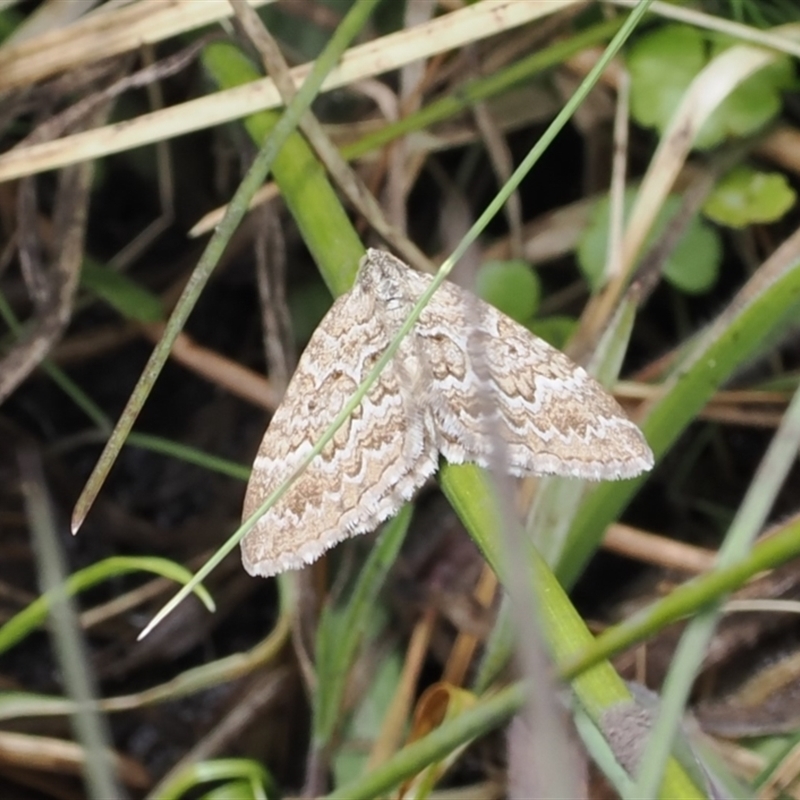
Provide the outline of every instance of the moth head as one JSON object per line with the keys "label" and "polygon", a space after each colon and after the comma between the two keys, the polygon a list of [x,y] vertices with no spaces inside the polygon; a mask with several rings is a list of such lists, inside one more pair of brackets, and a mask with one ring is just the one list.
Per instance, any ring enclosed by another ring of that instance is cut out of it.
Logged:
{"label": "moth head", "polygon": [[390,307],[394,304],[406,299],[407,291],[406,287],[409,268],[401,261],[385,251],[370,248],[360,262],[356,282],[363,291]]}

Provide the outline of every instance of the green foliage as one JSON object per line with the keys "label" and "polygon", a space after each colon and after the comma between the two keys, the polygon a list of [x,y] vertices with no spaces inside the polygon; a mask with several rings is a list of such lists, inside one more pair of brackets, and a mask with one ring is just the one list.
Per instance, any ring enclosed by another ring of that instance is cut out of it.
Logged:
{"label": "green foliage", "polygon": [[[700,71],[717,55],[730,45],[730,41],[718,42],[710,46],[709,41],[699,30],[685,25],[666,25],[642,37],[628,52],[627,63],[631,76],[631,114],[640,125],[654,128],[663,133],[688,87]],[[728,138],[752,134],[773,119],[781,109],[781,93],[793,84],[793,70],[791,60],[782,56],[774,63],[756,73],[734,90],[715,111],[698,134],[694,146],[699,149],[710,149]]]}
{"label": "green foliage", "polygon": [[287,299],[295,342],[299,345],[303,345],[308,342],[313,332],[319,324],[331,306],[331,295],[321,281],[315,280],[301,285],[291,290]]}
{"label": "green foliage", "polygon": [[327,747],[342,724],[342,706],[347,678],[364,636],[374,618],[377,599],[388,572],[399,552],[411,519],[411,505],[406,505],[394,518],[387,523],[359,573],[348,599],[343,604],[327,604],[321,614],[317,632],[316,648],[317,688],[313,700],[313,746]]}
{"label": "green foliage", "polygon": [[[640,426],[658,461],[668,451],[717,390],[739,368],[760,353],[796,320],[800,303],[800,266],[796,263],[765,283],[751,286],[744,299],[739,295],[728,311],[727,317],[691,342],[675,372],[668,377],[660,395],[650,406]],[[599,484],[585,499],[572,526],[557,573],[566,585],[572,584],[596,549],[605,528],[623,509],[645,478],[640,477],[633,480]]]}
{"label": "green foliage", "polygon": [[759,28],[766,28],[800,20],[800,8],[795,0],[727,0],[721,5],[721,9],[733,19],[744,24],[749,24]]}
{"label": "green foliage", "polygon": [[[115,556],[105,559],[75,572],[66,581],[66,591],[70,596],[78,594],[99,584],[129,573],[140,571],[155,574],[185,584],[191,580],[192,574],[183,566],[163,558]],[[52,606],[52,596],[45,592],[4,623],[0,629],[0,653],[4,652],[26,637],[45,622]],[[210,612],[216,608],[206,588],[199,584],[194,592]]]}
{"label": "green foliage", "polygon": [[[318,684],[314,696],[314,745],[330,756],[340,797],[376,797],[405,778],[506,719],[524,703],[525,695],[516,686],[479,699],[475,713],[454,721],[459,728],[455,734],[444,726],[414,745],[403,748],[384,768],[365,770],[363,760],[344,750],[349,740],[373,738],[380,723],[380,711],[398,680],[401,665],[395,653],[386,659],[349,723],[342,710],[345,690],[361,641],[385,621],[377,600],[387,572],[397,554],[408,520],[408,508],[390,523],[345,602],[325,608],[319,623],[316,658]],[[274,164],[274,174],[293,216],[333,293],[348,288],[362,245],[302,136],[292,135]],[[686,364],[678,382],[665,384],[663,394],[645,428],[659,454],[664,452],[724,378],[751,353],[763,327],[777,327],[777,316],[767,315],[761,328],[741,326]],[[540,295],[539,279],[527,264],[512,261],[487,264],[479,276],[479,292],[493,304],[561,347],[577,323],[563,316],[533,322]],[[662,43],[644,58],[642,72],[654,95],[643,107],[656,127],[671,114],[687,86],[712,55],[704,38],[684,28],[675,49]],[[455,508],[501,574],[505,565],[498,533],[507,516],[493,505],[492,489],[476,466],[444,467],[441,478]],[[541,591],[536,605],[557,662],[562,664],[591,640],[568,598],[534,552],[530,552],[531,592]],[[256,764],[207,761],[193,766],[181,775],[185,782],[159,793],[164,800],[189,792],[194,797],[204,790],[204,783],[225,781],[202,796],[210,798],[264,798],[267,775]],[[713,285],[719,268],[719,238],[698,219],[666,269],[667,279],[684,291],[703,291]],[[783,72],[766,85],[756,83],[720,111],[721,123],[707,134],[723,138],[749,130],[754,118],[764,120],[780,106],[776,85],[787,76]],[[578,562],[597,546],[591,527],[604,528],[632,492],[623,484],[604,485],[588,499],[576,524]],[[627,693],[611,666],[604,664],[575,681],[576,694],[595,719]],[[102,274],[83,278],[86,285],[129,318],[142,319],[154,309],[135,284],[117,282],[100,267]],[[746,187],[727,187],[729,206],[746,206],[754,221],[759,213],[777,213],[787,189],[753,190],[753,181]],[[307,338],[330,300],[319,284],[292,297],[294,323],[301,338]],[[206,54],[206,66],[221,84],[238,84],[251,79],[252,64],[213,45]],[[599,285],[606,251],[607,218],[588,247],[595,262],[586,279]],[[258,142],[273,129],[279,115],[266,112],[248,118],[248,130]],[[671,198],[652,237],[656,240],[679,205],[678,198]],[[695,797],[692,785],[671,783],[675,796]],[[325,43],[299,38],[304,50],[314,51]],[[38,622],[30,614],[16,630],[29,630]],[[568,580],[580,564],[561,566]],[[787,312],[774,297],[772,311]],[[344,783],[360,781],[359,792]],[[401,4],[382,4],[394,12]],[[703,603],[683,609],[688,614]],[[796,282],[783,291],[797,291]],[[41,617],[43,604],[33,610]]]}
{"label": "green foliage", "polygon": [[159,800],[180,800],[185,797],[197,797],[197,792],[205,783],[222,783],[199,797],[212,800],[269,800],[280,797],[271,775],[260,763],[249,759],[237,758],[227,758],[192,763],[165,784],[159,787]]}
{"label": "green foliage", "polygon": [[641,37],[629,50],[626,60],[631,79],[630,107],[633,118],[640,124],[647,127],[655,127],[659,132],[663,132],[685,91],[693,79],[706,63],[703,36],[694,28],[681,25],[667,25]]}
{"label": "green foliage", "polygon": [[532,320],[527,326],[530,331],[558,349],[563,349],[578,327],[578,323],[575,318],[564,315],[555,315]]}
{"label": "green foliage", "polygon": [[541,286],[538,277],[529,264],[522,260],[509,260],[507,261],[490,261],[481,266],[476,277],[476,290],[479,296],[519,323],[526,324],[535,314],[539,305],[541,294]]}
{"label": "green foliage", "polygon": [[7,37],[16,31],[24,18],[14,7],[4,6],[0,12],[0,42],[4,42]]}
{"label": "green foliage", "polygon": [[[730,137],[742,137],[753,134],[773,120],[782,109],[782,92],[791,88],[794,82],[793,66],[788,57],[781,57],[746,80],[724,100],[699,133],[696,142],[698,149],[710,148]],[[718,47],[719,52],[724,48]]]}
{"label": "green foliage", "polygon": [[90,259],[86,259],[82,265],[81,278],[81,285],[105,301],[127,319],[148,323],[160,321],[164,319],[164,311],[159,298],[122,273],[117,272]]}
{"label": "green foliage", "polygon": [[796,193],[783,174],[774,172],[768,173],[743,165],[730,172],[715,188],[703,207],[703,212],[711,219],[720,224],[735,228],[743,228],[751,224],[759,224],[775,222],[783,216],[796,202]]}
{"label": "green foliage", "polygon": [[[674,287],[691,294],[698,294],[709,290],[716,282],[720,268],[722,248],[718,233],[697,216],[691,221],[684,235],[664,266],[664,276]],[[587,227],[582,234],[577,251],[578,264],[592,291],[596,292],[603,286],[603,273],[608,251],[608,233],[610,222],[610,202],[607,197],[598,201]],[[648,247],[657,242],[672,218],[679,209],[681,200],[676,196],[670,196],[662,208],[648,240]],[[635,190],[626,191],[625,206],[626,215],[633,202]]]}
{"label": "green foliage", "polygon": [[558,348],[563,348],[576,329],[577,323],[575,319],[567,316],[554,316],[540,319],[536,317],[542,294],[541,282],[538,275],[527,261],[514,259],[505,261],[489,261],[482,265],[476,277],[476,291],[482,298],[519,323],[524,325],[533,333]]}
{"label": "green foliage", "polygon": [[[341,786],[355,780],[366,772],[370,753],[364,746],[364,742],[373,742],[378,739],[385,718],[402,676],[404,655],[399,645],[381,656],[371,680],[365,688],[351,716],[344,726],[342,738],[332,760],[332,768],[335,778],[334,785]],[[372,617],[367,622],[369,636],[373,636],[377,631],[385,629],[389,621],[387,611],[382,604],[374,603],[372,607]]]}

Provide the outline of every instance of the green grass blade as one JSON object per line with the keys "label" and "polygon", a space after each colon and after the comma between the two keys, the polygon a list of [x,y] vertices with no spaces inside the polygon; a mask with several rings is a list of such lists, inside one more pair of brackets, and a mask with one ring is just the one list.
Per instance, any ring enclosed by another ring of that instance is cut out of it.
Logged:
{"label": "green grass blade", "polygon": [[98,800],[122,796],[113,765],[111,736],[103,716],[99,714],[93,700],[98,695],[93,672],[74,606],[65,585],[66,564],[60,548],[50,501],[45,489],[44,474],[38,455],[32,450],[24,450],[19,453],[20,471],[27,515],[33,537],[41,589],[49,599],[48,611],[51,617],[51,634],[58,663],[65,687],[77,705],[71,718],[75,738],[82,747],[85,756],[81,767],[88,797]]}
{"label": "green grass blade", "polygon": [[800,555],[800,517],[796,517],[780,530],[756,545],[746,559],[724,568],[718,568],[709,573],[694,579],[676,588],[667,596],[650,606],[639,611],[625,621],[606,630],[584,649],[568,658],[560,665],[562,677],[570,678],[603,659],[609,658],[639,642],[670,624],[689,616],[728,593],[739,588],[760,572],[772,569]]}
{"label": "green grass blade", "polygon": [[113,270],[87,257],[81,268],[80,285],[96,295],[121,314],[125,318],[145,323],[157,322],[163,319],[164,311],[160,298],[122,273]]}
{"label": "green grass blade", "polygon": [[[764,286],[747,285],[733,301],[722,325],[716,325],[696,340],[690,355],[662,389],[658,398],[651,403],[640,426],[658,460],[666,453],[714,394],[735,371],[760,351],[762,347],[788,326],[800,302],[800,262],[795,258],[774,278],[764,282]],[[567,539],[563,557],[555,570],[565,586],[572,585],[596,550],[607,526],[618,516],[646,478],[602,484],[587,497],[578,514]],[[790,239],[773,256],[778,259],[785,246],[790,253],[795,246]],[[792,237],[800,244],[800,233]],[[763,282],[760,275],[753,282]]]}
{"label": "green grass blade", "polygon": [[[145,572],[157,575],[185,584],[192,578],[192,573],[184,567],[174,562],[161,558],[116,556],[101,561],[75,572],[66,580],[64,590],[68,596],[74,596],[108,580],[133,572]],[[53,602],[53,594],[44,593],[0,627],[0,654],[6,651],[44,624]],[[215,607],[212,597],[204,587],[198,585],[196,595],[211,612]]]}
{"label": "green grass blade", "polygon": [[335,65],[351,40],[363,27],[375,7],[375,0],[356,0],[333,34],[327,46],[316,60],[308,77],[279,121],[238,188],[168,321],[162,338],[150,358],[107,444],[75,505],[72,523],[73,533],[79,529],[101,487],[167,359],[172,345],[180,333],[233,233],[246,213],[250,200],[271,169],[279,152],[318,93],[325,77]]}
{"label": "green grass blade", "polygon": [[460,746],[504,723],[520,710],[525,701],[525,687],[521,684],[514,684],[486,698],[480,699],[474,707],[465,711],[453,720],[442,725],[423,738],[407,746],[384,763],[357,780],[338,788],[327,796],[327,800],[371,800],[384,795],[405,780],[414,776],[430,764],[443,759]]}
{"label": "green grass blade", "polygon": [[[255,800],[262,798],[276,798],[280,796],[270,773],[259,762],[249,759],[231,758],[224,759],[206,760],[189,765],[165,785],[159,784],[158,798],[151,794],[147,796],[148,800],[177,800],[191,792],[197,792],[203,784],[222,781],[243,784],[232,796],[245,800],[249,797]],[[242,794],[241,789],[246,786],[251,794]]]}
{"label": "green grass blade", "polygon": [[[719,617],[719,600],[714,604],[703,608],[690,622],[680,641],[666,678],[662,692],[663,699],[660,713],[642,758],[640,779],[636,782],[640,797],[652,794],[659,782],[662,768],[680,725],[694,680],[702,664]],[[745,558],[755,538],[765,525],[770,510],[800,450],[800,391],[797,391],[760,465],[725,539],[718,558],[720,567],[730,566]]]}
{"label": "green grass blade", "polygon": [[618,31],[625,18],[621,16],[587,28],[530,55],[491,75],[467,82],[454,93],[430,103],[425,107],[383,127],[342,148],[343,157],[352,160],[385,146],[405,135],[424,130],[437,123],[451,118],[479,103],[499,95],[515,86],[532,80],[546,70],[559,65],[572,56],[607,40]]}
{"label": "green grass blade", "polygon": [[[228,553],[232,551],[260,517],[282,497],[301,473],[321,451],[357,407],[396,352],[401,342],[411,329],[436,290],[446,278],[453,266],[501,209],[557,135],[567,123],[578,106],[586,97],[604,70],[633,30],[649,4],[648,0],[643,0],[627,20],[573,96],[478,219],[464,236],[452,255],[444,262],[428,288],[420,298],[374,367],[292,475],[270,495],[245,523],[223,544],[215,554],[195,575],[195,580],[200,581],[213,570]],[[141,633],[142,638],[181,602],[192,588],[191,582],[161,610]],[[302,93],[298,93],[290,107],[294,107]],[[83,494],[88,497],[92,492],[88,485]],[[146,382],[146,374],[139,383]],[[107,450],[112,449],[110,441]]]}
{"label": "green grass blade", "polygon": [[320,619],[317,634],[316,658],[318,685],[313,700],[313,746],[320,750],[329,744],[341,722],[341,707],[347,680],[373,611],[379,593],[403,543],[411,519],[412,505],[406,505],[385,527],[359,574],[351,596],[342,608],[326,606]]}
{"label": "green grass blade", "polygon": [[[272,174],[309,250],[332,294],[338,296],[351,288],[354,281],[358,262],[364,252],[364,247],[323,166],[300,132],[292,132],[273,163]],[[204,48],[202,59],[207,72],[222,90],[254,81],[261,77],[254,64],[235,47],[225,43],[216,43]],[[281,117],[277,112],[265,111],[251,115],[244,120],[244,125],[254,143],[260,144],[271,134]]]}
{"label": "green grass blade", "polygon": [[[164,454],[243,481],[249,478],[250,468],[204,452],[193,447],[176,443],[158,436],[132,432],[128,439],[129,443],[147,450]],[[44,359],[41,363],[40,367],[98,428],[98,433],[108,437],[112,430],[112,425],[109,419],[87,394],[60,368],[49,359]],[[0,314],[14,333],[18,334],[21,329],[20,324],[4,297],[0,293]]]}
{"label": "green grass blade", "polygon": [[[493,506],[491,487],[482,471],[472,465],[447,466],[440,471],[440,482],[444,492],[493,568],[505,583],[506,564],[503,556],[497,520],[503,518]],[[528,571],[531,590],[535,595],[545,637],[557,666],[567,663],[595,640],[551,571],[532,545],[525,539],[529,560]],[[591,669],[580,673],[570,673],[572,688],[587,714],[598,727],[602,727],[604,717],[611,708],[634,701],[624,682],[608,662],[595,661]],[[703,797],[698,788],[677,762],[670,760],[661,796],[672,798]]]}

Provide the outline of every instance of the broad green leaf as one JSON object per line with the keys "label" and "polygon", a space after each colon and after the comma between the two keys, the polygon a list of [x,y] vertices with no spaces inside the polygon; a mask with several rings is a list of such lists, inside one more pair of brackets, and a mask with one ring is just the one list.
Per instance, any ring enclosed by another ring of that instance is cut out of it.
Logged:
{"label": "broad green leaf", "polygon": [[[722,248],[718,233],[697,215],[690,223],[683,237],[665,264],[664,277],[678,289],[693,294],[706,291],[714,285],[718,276],[722,254]],[[598,291],[601,287],[608,246],[608,232],[610,224],[610,203],[607,197],[598,201],[588,226],[581,236],[577,251],[578,263],[593,292]],[[661,211],[648,240],[648,246],[654,244],[663,233],[670,220],[680,207],[680,197],[670,196]],[[632,188],[625,194],[625,208],[626,216],[633,203],[635,193]]]}
{"label": "broad green leaf", "polygon": [[[726,39],[711,47],[708,40],[696,29],[685,25],[667,25],[642,37],[628,53],[627,63],[631,76],[631,114],[642,125],[664,132],[685,91],[693,79],[710,60],[735,42]],[[793,84],[793,68],[789,57],[780,57],[772,64],[753,75],[734,90],[715,111],[698,134],[694,146],[699,149],[709,149],[732,137],[749,135],[764,126],[778,114],[782,105],[781,93]]]}
{"label": "broad green leaf", "polygon": [[793,206],[796,200],[796,193],[783,174],[774,172],[770,173],[759,171],[743,165],[730,172],[715,188],[703,207],[703,213],[717,223],[735,228],[743,228],[751,224],[769,223],[777,221]]}
{"label": "broad green leaf", "polygon": [[527,326],[530,331],[558,349],[563,349],[577,329],[578,323],[575,318],[564,315],[555,315],[546,317],[534,319]]}
{"label": "broad green leaf", "polygon": [[541,295],[540,281],[530,265],[523,260],[487,261],[479,270],[476,277],[476,290],[479,296],[513,319],[522,324],[528,322],[535,314],[539,304]]}
{"label": "broad green leaf", "polygon": [[703,67],[707,61],[703,36],[694,28],[682,25],[667,25],[640,38],[630,50],[626,60],[631,79],[630,107],[632,116],[639,124],[663,131],[668,123],[683,94],[695,76]]}

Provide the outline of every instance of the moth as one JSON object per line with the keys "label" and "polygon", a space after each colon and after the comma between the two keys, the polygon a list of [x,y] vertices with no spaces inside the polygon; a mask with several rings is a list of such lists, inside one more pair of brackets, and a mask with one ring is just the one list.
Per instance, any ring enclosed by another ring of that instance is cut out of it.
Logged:
{"label": "moth", "polygon": [[[455,464],[474,462],[487,468],[498,453],[506,470],[514,476],[552,474],[593,480],[630,478],[653,467],[653,455],[642,434],[615,400],[585,370],[519,324],[464,289],[446,281],[438,288],[407,336],[358,407],[282,498],[258,520],[241,542],[243,563],[249,574],[265,576],[303,567],[343,540],[370,531],[395,514],[436,470],[440,456]],[[361,261],[353,290],[337,299],[312,336],[261,443],[246,492],[243,515],[246,520],[282,482],[292,474],[380,358],[432,280],[383,250],[370,249]]]}

